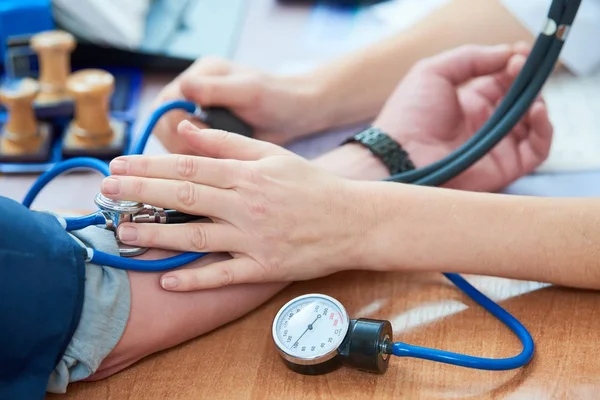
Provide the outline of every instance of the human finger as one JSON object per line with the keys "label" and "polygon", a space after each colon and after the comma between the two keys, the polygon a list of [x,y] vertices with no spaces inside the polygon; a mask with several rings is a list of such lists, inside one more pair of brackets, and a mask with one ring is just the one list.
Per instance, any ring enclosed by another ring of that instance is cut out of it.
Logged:
{"label": "human finger", "polygon": [[514,55],[509,61],[506,68],[501,72],[488,76],[476,78],[468,84],[468,88],[475,91],[485,98],[491,104],[495,104],[505,96],[524,64],[526,59],[523,55]]}
{"label": "human finger", "polygon": [[177,81],[181,81],[194,76],[201,76],[205,75],[214,76],[222,76],[231,73],[233,65],[230,61],[218,57],[210,56],[206,56],[198,59],[188,68],[176,78]]}
{"label": "human finger", "polygon": [[236,160],[225,160],[185,155],[170,155],[148,156],[133,155],[131,156],[123,156],[113,159],[110,164],[110,171],[112,175],[121,175],[174,180],[188,181],[225,189],[233,188],[244,165]]}
{"label": "human finger", "polygon": [[187,121],[184,121],[178,125],[178,133],[189,147],[200,154],[210,157],[224,159],[233,159],[245,161],[252,161],[273,155],[279,155],[292,154],[287,150],[274,144],[263,141],[224,131],[211,129],[199,129]]}
{"label": "human finger", "polygon": [[[232,68],[231,63],[217,57],[211,57],[210,56],[200,58],[163,88],[153,103],[151,109],[157,108],[165,102],[169,101],[186,99],[181,90],[181,81],[184,79],[197,79],[201,76],[221,76],[230,72]],[[169,152],[179,154],[188,154],[192,153],[190,150],[175,134],[177,124],[190,116],[186,112],[179,110],[172,110],[158,121],[152,133],[160,140],[163,145]],[[200,121],[194,120],[193,124],[200,128],[207,128]]]}
{"label": "human finger", "polygon": [[160,282],[163,289],[174,291],[189,291],[216,288],[234,284],[251,283],[257,283],[264,282],[266,277],[267,271],[252,259],[245,257],[241,257],[214,263],[199,268],[189,269],[181,269],[168,272],[162,276]]}
{"label": "human finger", "polygon": [[[189,117],[188,113],[181,110],[175,109],[166,114],[158,120],[151,134],[159,139],[162,144],[170,153],[179,154],[194,154],[184,142],[176,135],[176,128],[178,123]],[[152,109],[156,109],[164,103],[168,101],[179,100],[184,99],[179,87],[179,81],[174,80],[163,89],[152,105]],[[192,122],[199,128],[205,128],[206,126],[196,119]]]}
{"label": "human finger", "polygon": [[527,60],[526,56],[521,54],[516,54],[509,60],[508,65],[506,69],[506,74],[504,74],[504,80],[500,83],[503,83],[506,88],[511,84],[521,71]]}
{"label": "human finger", "polygon": [[156,106],[157,106],[166,101],[171,100],[183,99],[184,97],[181,91],[181,84],[182,80],[190,80],[197,79],[202,76],[222,76],[231,72],[232,66],[230,62],[216,57],[204,57],[197,60],[189,67],[181,73],[165,86],[155,101]]}
{"label": "human finger", "polygon": [[182,94],[185,98],[202,106],[224,106],[230,108],[242,107],[256,104],[256,100],[261,90],[255,78],[251,76],[243,74],[233,74],[235,75],[217,76],[193,76],[183,77],[180,83],[180,89]]}
{"label": "human finger", "polygon": [[513,45],[513,49],[515,53],[527,56],[530,54],[532,48],[531,44],[524,41],[518,41]]}
{"label": "human finger", "polygon": [[202,222],[200,223],[172,224],[167,225],[159,224],[148,224],[126,223],[120,225],[117,232],[119,240],[124,244],[150,248],[160,248],[168,250],[199,252],[244,252],[247,241],[242,233],[232,225]]}
{"label": "human finger", "polygon": [[102,181],[101,192],[106,197],[117,200],[135,201],[167,209],[173,209],[190,214],[227,219],[238,205],[236,201],[239,197],[232,191],[194,183],[186,181],[181,181],[127,176],[109,176]]}
{"label": "human finger", "polygon": [[[552,131],[552,126],[549,121],[547,110],[545,107],[545,102],[542,96],[540,94],[534,101],[528,109],[524,116],[523,116],[512,130],[511,135],[517,142],[521,142],[523,140],[529,139],[535,127],[531,125],[534,123],[545,132],[544,126],[539,123],[544,121],[540,118],[539,112],[542,112],[541,117],[543,117],[550,126],[550,131]],[[541,108],[536,104],[540,104],[544,107]],[[531,117],[535,115],[535,119]]]}
{"label": "human finger", "polygon": [[471,45],[465,45],[455,49],[449,50],[432,57],[425,59],[419,63],[421,68],[426,71],[439,75],[450,81],[453,85],[459,85],[477,77],[483,76],[499,72],[505,68],[507,63],[513,52],[510,46],[506,45],[491,46]]}
{"label": "human finger", "polygon": [[528,172],[533,171],[542,162],[548,157],[551,147],[553,132],[553,127],[548,115],[547,107],[542,100],[537,100],[532,106],[528,113],[529,135],[519,143],[518,150],[523,161],[523,168]]}

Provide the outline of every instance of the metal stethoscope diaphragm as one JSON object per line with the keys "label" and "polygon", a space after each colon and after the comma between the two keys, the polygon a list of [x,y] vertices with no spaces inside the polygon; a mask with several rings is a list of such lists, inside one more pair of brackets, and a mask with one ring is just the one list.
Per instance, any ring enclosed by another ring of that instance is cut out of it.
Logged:
{"label": "metal stethoscope diaphragm", "polygon": [[190,222],[194,220],[202,219],[204,217],[187,214],[172,210],[168,210],[134,201],[118,200],[111,199],[106,197],[99,192],[93,200],[99,209],[96,214],[101,216],[105,221],[104,225],[106,229],[113,231],[118,242],[120,255],[126,257],[134,257],[142,254],[149,249],[144,247],[139,247],[123,244],[118,237],[118,228],[123,223],[156,223],[161,224]]}
{"label": "metal stethoscope diaphragm", "polygon": [[148,248],[125,245],[119,240],[117,232],[119,226],[124,222],[134,222],[134,218],[144,211],[151,211],[143,203],[131,201],[115,200],[106,197],[99,192],[94,200],[95,203],[99,209],[98,213],[102,214],[106,221],[106,228],[114,232],[118,242],[120,256],[131,257],[140,255],[146,252]]}

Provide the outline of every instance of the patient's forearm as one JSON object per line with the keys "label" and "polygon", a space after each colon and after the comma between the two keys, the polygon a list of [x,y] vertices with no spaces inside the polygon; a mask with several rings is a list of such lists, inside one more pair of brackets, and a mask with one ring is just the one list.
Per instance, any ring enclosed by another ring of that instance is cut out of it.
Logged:
{"label": "patient's forearm", "polygon": [[327,153],[312,160],[314,164],[338,176],[358,180],[380,180],[389,176],[389,172],[381,161],[373,155],[373,153],[361,145],[351,143],[339,147]]}
{"label": "patient's forearm", "polygon": [[410,29],[371,46],[323,66],[312,72],[308,78],[318,83],[320,100],[318,111],[322,122],[318,129],[360,122],[374,117],[399,81],[416,62],[424,58],[464,44],[475,44],[490,45],[507,43],[511,44],[520,41],[532,42],[533,36],[498,0],[453,0],[430,14]]}
{"label": "patient's forearm", "polygon": [[[99,370],[90,380],[100,379],[113,374],[148,355],[174,346],[213,330],[244,315],[259,306],[283,288],[285,284],[274,283],[270,284],[242,285],[232,286],[219,289],[182,293],[164,291],[159,285],[160,273],[151,273],[129,272],[132,296],[130,317],[123,335],[117,346],[102,364]],[[154,249],[139,258],[156,259],[172,256],[172,252]],[[207,256],[188,267],[196,267],[222,259],[227,256],[214,254]]]}
{"label": "patient's forearm", "polygon": [[596,199],[578,199],[546,198],[478,193],[395,184],[368,183],[361,189],[377,215],[371,219],[378,222],[376,227],[370,227],[371,234],[362,241],[368,250],[364,262],[376,270],[410,269],[420,271],[455,272],[538,281],[580,288],[600,289],[600,202]]}

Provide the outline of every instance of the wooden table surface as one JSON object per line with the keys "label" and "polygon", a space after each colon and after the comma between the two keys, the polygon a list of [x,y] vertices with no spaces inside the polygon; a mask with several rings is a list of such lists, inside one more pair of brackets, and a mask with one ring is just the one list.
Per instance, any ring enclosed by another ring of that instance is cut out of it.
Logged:
{"label": "wooden table surface", "polygon": [[335,297],[345,305],[352,318],[365,317],[390,320],[394,328],[394,339],[413,344],[490,357],[508,357],[521,351],[520,343],[509,330],[464,295],[440,274],[349,272],[290,286],[261,307],[242,318],[204,336],[143,360],[131,367],[103,381],[71,385],[68,395],[49,396],[49,399],[121,400],[188,399],[341,399],[345,400],[380,399],[597,399],[600,395],[600,359],[597,355],[600,344],[600,293],[552,287],[535,283],[485,277],[467,277],[469,281],[512,313],[529,329],[536,343],[534,360],[526,367],[518,370],[498,372],[473,370],[422,360],[393,357],[386,375],[375,375],[344,368],[323,376],[302,376],[286,369],[275,350],[271,337],[272,319],[282,305],[295,296],[308,293],[323,293]]}

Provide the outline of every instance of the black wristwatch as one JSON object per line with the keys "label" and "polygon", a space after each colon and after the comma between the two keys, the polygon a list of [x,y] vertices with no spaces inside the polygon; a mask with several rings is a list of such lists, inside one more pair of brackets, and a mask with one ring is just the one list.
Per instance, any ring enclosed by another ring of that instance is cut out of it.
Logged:
{"label": "black wristwatch", "polygon": [[410,159],[408,153],[402,148],[403,147],[380,129],[375,127],[371,127],[347,139],[343,144],[352,143],[359,143],[370,150],[387,168],[392,175],[415,169],[414,165]]}

